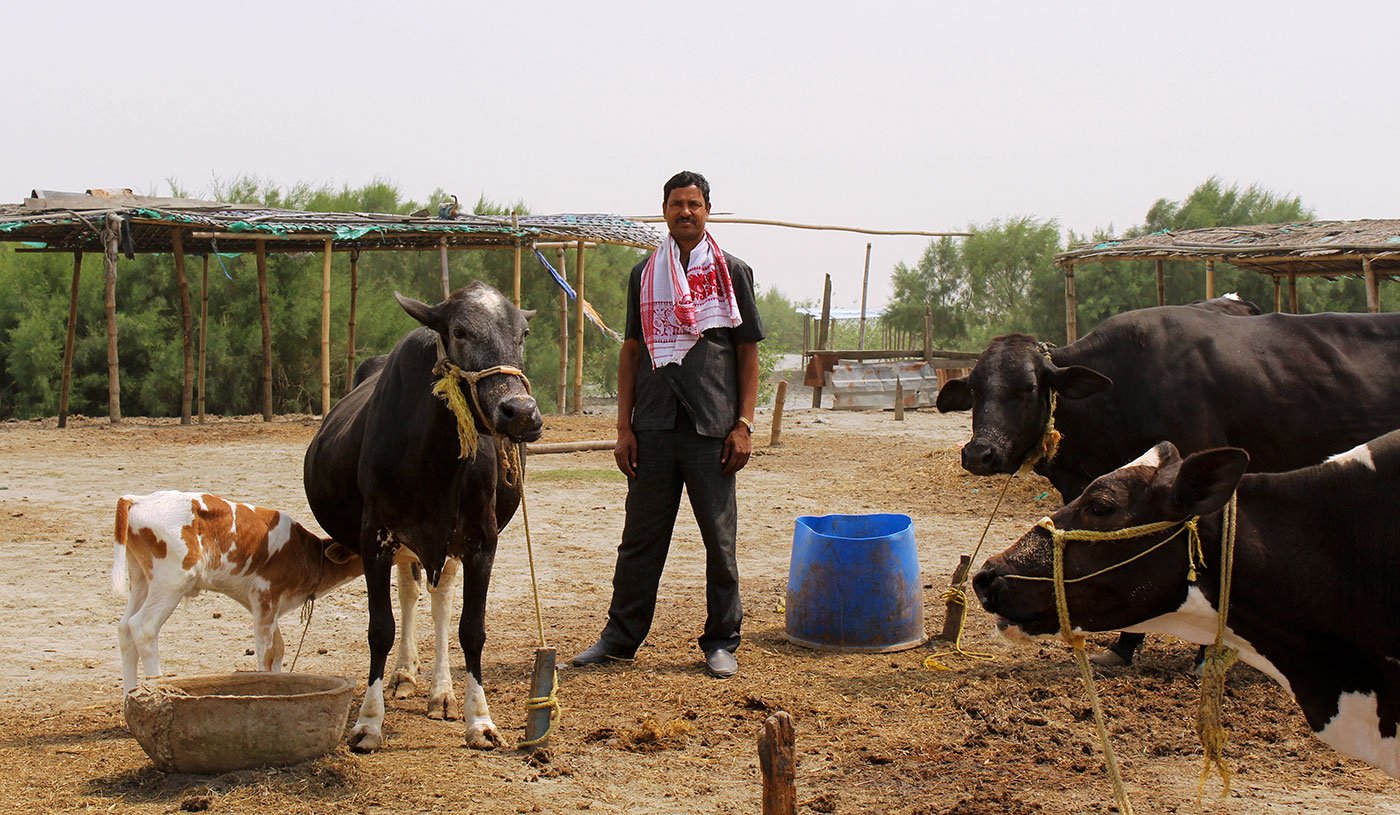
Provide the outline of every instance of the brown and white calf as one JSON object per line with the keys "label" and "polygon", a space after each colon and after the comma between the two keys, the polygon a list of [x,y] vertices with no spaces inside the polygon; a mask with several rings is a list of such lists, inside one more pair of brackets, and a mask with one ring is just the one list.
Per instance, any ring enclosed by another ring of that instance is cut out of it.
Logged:
{"label": "brown and white calf", "polygon": [[[1050,516],[1056,530],[1114,531],[1198,517],[1205,559],[1194,582],[1188,579],[1187,535],[1180,534],[1154,551],[1149,549],[1175,533],[1170,529],[1119,541],[1075,541],[1069,536],[1064,544],[1064,575],[1067,581],[1066,596],[1070,626],[1081,632],[1129,631],[1170,634],[1205,645],[1215,639],[1219,616],[1222,510],[1237,493],[1238,518],[1225,645],[1238,650],[1240,659],[1272,677],[1293,694],[1318,737],[1339,751],[1400,777],[1400,619],[1396,613],[1400,585],[1400,431],[1394,431],[1314,466],[1289,472],[1244,474],[1249,457],[1237,447],[1208,450],[1182,458],[1175,445],[1161,443],[1130,464],[1094,480],[1076,499]],[[1007,635],[1055,635],[1060,629],[1051,582],[1053,547],[1051,533],[1038,525],[1004,552],[989,559],[972,581],[979,599]]]}
{"label": "brown and white calf", "polygon": [[277,618],[315,596],[319,596],[363,573],[359,554],[307,530],[285,512],[230,501],[204,493],[163,491],[144,496],[125,495],[117,501],[112,579],[114,593],[128,592],[128,605],[118,625],[124,692],[138,687],[138,656],[149,678],[161,675],[157,641],[160,629],[183,599],[207,589],[227,595],[252,611],[256,664],[261,671],[281,671],[284,645]]}

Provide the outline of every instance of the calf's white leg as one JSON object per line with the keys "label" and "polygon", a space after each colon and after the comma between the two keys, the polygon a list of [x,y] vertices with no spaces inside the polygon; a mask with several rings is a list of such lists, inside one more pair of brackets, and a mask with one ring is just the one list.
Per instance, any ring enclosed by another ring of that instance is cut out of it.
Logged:
{"label": "calf's white leg", "polygon": [[389,682],[389,689],[395,698],[407,698],[416,691],[418,660],[416,624],[416,610],[419,594],[419,585],[413,575],[415,564],[408,562],[397,562],[396,573],[401,623],[400,639],[398,643],[396,663]]}
{"label": "calf's white leg", "polygon": [[132,620],[146,600],[149,584],[145,573],[139,568],[139,564],[129,562],[127,571],[129,582],[127,606],[117,626],[122,671],[123,693],[129,693],[138,686],[138,649],[135,641]]}

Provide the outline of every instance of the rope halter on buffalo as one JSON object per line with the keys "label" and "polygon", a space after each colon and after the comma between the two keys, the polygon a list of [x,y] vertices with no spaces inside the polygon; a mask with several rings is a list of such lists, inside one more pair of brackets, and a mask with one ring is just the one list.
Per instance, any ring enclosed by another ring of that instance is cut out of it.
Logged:
{"label": "rope halter on buffalo", "polygon": [[[1092,579],[1127,565],[1159,549],[1187,532],[1187,580],[1193,584],[1197,582],[1199,568],[1205,568],[1198,516],[1181,521],[1156,522],[1113,531],[1059,530],[1048,516],[1035,525],[1050,534],[1053,544],[1052,576],[1006,575],[1007,579],[1053,582],[1059,628],[1064,639],[1073,648],[1092,707],[1108,770],[1121,811],[1131,813],[1105,725],[1101,706],[1085,651],[1083,634],[1076,634],[1071,626],[1065,585]],[[1229,606],[1237,517],[1237,496],[1232,496],[1223,513],[1221,536],[1221,565],[1217,629],[1214,643],[1207,648],[1198,716],[1198,733],[1203,748],[1204,762],[1198,781],[1198,803],[1212,769],[1220,774],[1223,784],[1222,796],[1228,796],[1232,773],[1222,760],[1226,734],[1223,726],[1222,701],[1226,674],[1235,661],[1238,652],[1223,645]],[[1172,534],[1135,555],[1088,574],[1066,579],[1064,573],[1064,549],[1068,542],[1107,542],[1133,540],[1173,530]]]}

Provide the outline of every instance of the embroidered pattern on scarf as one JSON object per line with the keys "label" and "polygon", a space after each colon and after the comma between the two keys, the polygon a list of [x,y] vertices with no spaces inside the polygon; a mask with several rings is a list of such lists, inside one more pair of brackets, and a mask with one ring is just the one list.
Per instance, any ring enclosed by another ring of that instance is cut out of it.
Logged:
{"label": "embroidered pattern on scarf", "polygon": [[643,337],[655,368],[681,361],[706,329],[720,327],[734,328],[742,323],[725,255],[707,231],[703,240],[692,250],[687,268],[682,272],[679,261],[680,250],[674,239],[668,236],[659,249],[648,258],[641,279],[640,306]]}

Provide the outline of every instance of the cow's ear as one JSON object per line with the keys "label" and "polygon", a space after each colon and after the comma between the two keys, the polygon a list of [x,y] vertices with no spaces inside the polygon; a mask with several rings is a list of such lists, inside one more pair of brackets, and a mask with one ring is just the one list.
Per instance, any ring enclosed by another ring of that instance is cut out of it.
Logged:
{"label": "cow's ear", "polygon": [[1228,502],[1248,466],[1249,458],[1245,450],[1237,448],[1220,448],[1191,454],[1183,460],[1171,488],[1169,501],[1171,509],[1184,517],[1204,515],[1217,511]]}
{"label": "cow's ear", "polygon": [[948,380],[938,391],[935,401],[935,405],[938,411],[943,413],[950,412],[971,410],[974,404],[973,396],[967,377]]}
{"label": "cow's ear", "polygon": [[323,549],[326,558],[335,564],[342,565],[349,562],[357,554],[338,542],[332,542]]}
{"label": "cow's ear", "polygon": [[537,313],[535,309],[529,309],[521,311],[526,320],[531,320],[535,317]]}
{"label": "cow's ear", "polygon": [[405,296],[395,291],[394,296],[403,309],[416,320],[425,326],[441,333],[446,333],[446,325],[440,316],[436,307],[430,306],[420,301]]}
{"label": "cow's ear", "polygon": [[1092,369],[1082,366],[1071,366],[1059,368],[1047,364],[1048,380],[1052,388],[1063,397],[1069,399],[1082,399],[1111,389],[1113,383],[1109,377]]}

